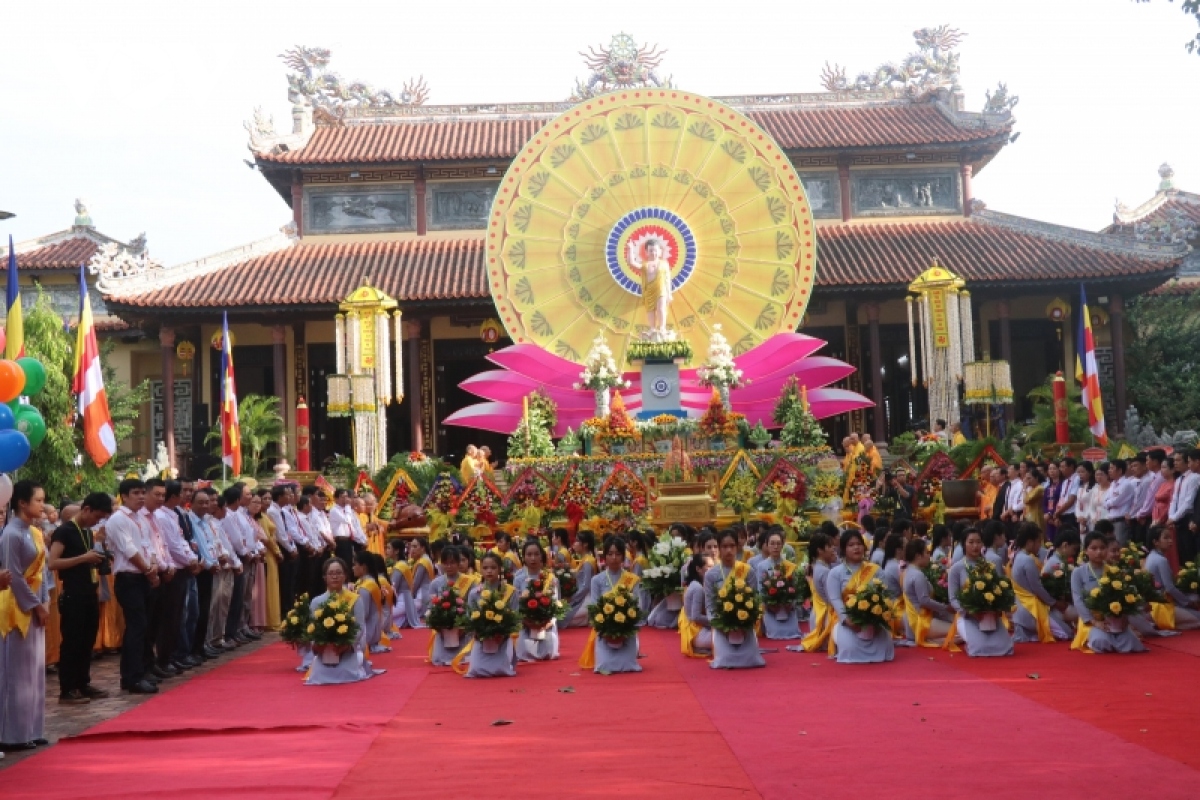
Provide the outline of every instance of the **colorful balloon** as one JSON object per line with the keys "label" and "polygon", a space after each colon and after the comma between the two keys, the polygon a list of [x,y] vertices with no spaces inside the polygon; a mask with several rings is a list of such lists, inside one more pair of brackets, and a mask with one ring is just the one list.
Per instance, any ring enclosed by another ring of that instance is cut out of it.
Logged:
{"label": "colorful balloon", "polygon": [[20,396],[25,384],[25,375],[21,368],[15,361],[0,358],[0,402],[8,402]]}
{"label": "colorful balloon", "polygon": [[0,404],[0,430],[10,430],[15,428],[15,414],[13,409],[7,404]]}
{"label": "colorful balloon", "polygon": [[39,446],[46,436],[46,427],[45,422],[39,410],[31,405],[22,405],[15,414],[15,429],[27,437],[31,449]]}
{"label": "colorful balloon", "polygon": [[16,362],[24,374],[25,382],[22,393],[29,397],[35,397],[42,391],[46,382],[46,374],[44,366],[36,358],[28,357],[22,357]]}
{"label": "colorful balloon", "polygon": [[31,451],[30,443],[25,435],[15,430],[0,431],[0,472],[12,472],[23,466],[29,458]]}

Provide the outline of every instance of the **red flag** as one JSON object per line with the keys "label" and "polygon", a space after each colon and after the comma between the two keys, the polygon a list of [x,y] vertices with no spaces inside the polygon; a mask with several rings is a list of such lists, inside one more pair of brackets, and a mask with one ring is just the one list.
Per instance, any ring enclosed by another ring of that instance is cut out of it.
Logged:
{"label": "red flag", "polygon": [[80,274],[81,310],[76,343],[72,391],[77,395],[79,413],[83,420],[84,432],[84,448],[95,464],[100,467],[107,463],[118,449],[103,382],[103,374],[88,295],[86,280],[81,264]]}
{"label": "red flag", "polygon": [[230,469],[234,476],[240,475],[242,467],[242,458],[237,400],[231,342],[226,311],[223,321],[222,344],[222,376],[220,422],[222,429],[222,460]]}

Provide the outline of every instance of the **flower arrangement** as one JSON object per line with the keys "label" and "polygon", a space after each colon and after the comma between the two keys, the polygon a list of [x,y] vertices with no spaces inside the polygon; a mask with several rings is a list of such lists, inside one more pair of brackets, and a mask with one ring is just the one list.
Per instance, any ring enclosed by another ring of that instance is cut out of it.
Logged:
{"label": "flower arrangement", "polygon": [[728,438],[737,436],[740,431],[740,423],[744,423],[744,415],[736,412],[727,412],[717,390],[715,387],[707,409],[697,426],[700,433],[707,438],[712,439]]}
{"label": "flower arrangement", "polygon": [[949,559],[942,558],[935,560],[931,560],[928,566],[922,570],[931,587],[931,597],[934,601],[944,604],[949,604],[948,583]]}
{"label": "flower arrangement", "polygon": [[1179,572],[1176,578],[1176,585],[1179,590],[1185,593],[1192,594],[1200,593],[1200,569],[1198,569],[1196,561],[1186,562],[1183,568]]}
{"label": "flower arrangement", "polygon": [[449,513],[456,504],[458,488],[453,478],[448,474],[442,474],[435,479],[424,501],[423,506],[426,510],[436,510],[442,513]]}
{"label": "flower arrangement", "polygon": [[1052,571],[1041,576],[1041,581],[1044,589],[1056,600],[1063,600],[1070,602],[1072,597],[1071,582],[1071,576],[1074,569],[1074,562],[1068,562],[1055,567]]}
{"label": "flower arrangement", "polygon": [[566,598],[570,598],[574,595],[578,588],[577,580],[573,571],[569,567],[559,567],[554,570],[554,576],[558,583],[561,597]]}
{"label": "flower arrangement", "polygon": [[890,627],[893,614],[886,601],[886,589],[880,580],[872,579],[851,596],[845,603],[847,621],[858,626],[865,631],[880,628],[886,629]]}
{"label": "flower arrangement", "polygon": [[573,469],[566,479],[554,501],[554,507],[564,513],[571,524],[577,526],[584,517],[586,510],[592,499],[594,487],[581,470]]}
{"label": "flower arrangement", "polygon": [[838,472],[817,471],[810,482],[810,499],[819,507],[823,507],[833,500],[842,496],[844,485],[844,476]]}
{"label": "flower arrangement", "polygon": [[[958,601],[966,613],[978,615],[999,615],[1011,611],[1015,602],[1015,593],[1008,579],[998,574],[992,564],[985,560],[981,560],[967,570],[967,579],[958,594]],[[980,623],[981,629],[986,630],[985,623]],[[990,627],[991,621],[986,623]]]}
{"label": "flower arrangement", "polygon": [[923,507],[933,505],[941,494],[942,488],[942,479],[934,474],[923,479],[917,489],[917,500],[918,506]]}
{"label": "flower arrangement", "polygon": [[712,627],[726,634],[751,630],[755,627],[763,612],[763,607],[756,593],[743,579],[737,578],[719,585],[713,603],[714,614],[710,619]]}
{"label": "flower arrangement", "polygon": [[760,450],[765,448],[771,443],[771,433],[765,428],[760,420],[752,427],[748,436],[750,443]]}
{"label": "flower arrangement", "polygon": [[773,420],[782,427],[779,440],[787,447],[818,447],[827,445],[827,435],[813,415],[807,400],[807,387],[801,387],[794,376],[785,383],[773,413]]}
{"label": "flower arrangement", "polygon": [[294,647],[307,643],[309,634],[308,629],[312,621],[312,612],[310,606],[310,599],[308,594],[302,594],[296,601],[284,620],[280,632],[281,639]]}
{"label": "flower arrangement", "polygon": [[729,480],[726,484],[721,496],[722,502],[736,513],[744,520],[755,508],[761,500],[757,491],[757,480],[753,473],[747,470],[743,470]]}
{"label": "flower arrangement", "polygon": [[[331,595],[328,599],[313,611],[313,619],[306,630],[314,651],[323,650],[323,661],[331,653],[339,655],[353,646],[359,633],[359,626],[354,616],[351,602],[342,595]],[[328,659],[327,663],[337,663],[335,659]]]}
{"label": "flower arrangement", "polygon": [[638,602],[635,595],[623,586],[617,586],[612,590],[602,595],[598,602],[588,606],[589,624],[599,637],[604,639],[615,647],[620,647],[629,638],[635,635],[640,612]]}
{"label": "flower arrangement", "polygon": [[465,612],[465,598],[452,586],[448,586],[443,590],[431,596],[425,616],[425,622],[430,629],[437,630],[448,630],[456,627],[457,620]]}
{"label": "flower arrangement", "polygon": [[585,359],[583,371],[579,375],[579,381],[574,384],[575,389],[599,390],[613,388],[627,388],[632,384],[624,379],[615,362],[612,351],[602,333],[593,340],[592,346]]}
{"label": "flower arrangement", "polygon": [[624,402],[619,392],[613,397],[610,413],[603,428],[598,431],[596,439],[609,444],[619,444],[632,442],[637,440],[639,435],[636,427],[628,415]]}
{"label": "flower arrangement", "polygon": [[518,606],[522,622],[529,629],[544,629],[551,621],[564,619],[568,612],[568,606],[556,597],[553,590],[553,575],[544,571],[529,581],[519,595]]}
{"label": "flower arrangement", "polygon": [[1144,604],[1143,598],[1139,595],[1130,575],[1117,566],[1106,566],[1097,584],[1084,599],[1085,605],[1092,613],[1094,618],[1105,622],[1116,619],[1122,619],[1139,612]]}
{"label": "flower arrangement", "polygon": [[642,584],[653,597],[666,597],[682,592],[681,580],[687,546],[683,539],[662,533],[648,551],[649,566],[643,570],[641,577]]}
{"label": "flower arrangement", "polygon": [[762,603],[770,611],[790,608],[801,602],[799,584],[803,580],[803,573],[799,568],[794,569],[791,578],[787,577],[782,566],[773,567],[762,575],[760,592]]}
{"label": "flower arrangement", "polygon": [[1145,554],[1141,546],[1134,542],[1130,541],[1122,549],[1120,555],[1120,566],[1127,574],[1145,603],[1158,603],[1163,601],[1162,587],[1142,565]]}
{"label": "flower arrangement", "polygon": [[494,526],[497,521],[498,502],[499,498],[498,493],[491,487],[486,479],[481,477],[473,482],[470,487],[459,496],[451,509],[451,514],[456,514],[459,521],[465,524],[474,524]]}
{"label": "flower arrangement", "polygon": [[506,638],[517,632],[520,627],[520,621],[517,614],[512,608],[510,603],[505,600],[502,592],[483,588],[474,601],[467,604],[463,613],[456,621],[455,626],[474,635],[477,640],[494,640]]}
{"label": "flower arrangement", "polygon": [[675,435],[686,436],[695,430],[696,424],[693,420],[668,414],[661,414],[651,419],[635,423],[640,432],[643,439],[654,440],[671,440]]}
{"label": "flower arrangement", "polygon": [[717,389],[735,389],[745,385],[743,371],[737,367],[728,341],[721,332],[722,325],[713,324],[706,363],[697,369],[697,377],[700,385]]}
{"label": "flower arrangement", "polygon": [[626,354],[626,361],[631,364],[638,362],[659,362],[680,360],[684,362],[690,362],[693,356],[693,350],[689,342],[685,338],[665,341],[634,341],[629,344]]}

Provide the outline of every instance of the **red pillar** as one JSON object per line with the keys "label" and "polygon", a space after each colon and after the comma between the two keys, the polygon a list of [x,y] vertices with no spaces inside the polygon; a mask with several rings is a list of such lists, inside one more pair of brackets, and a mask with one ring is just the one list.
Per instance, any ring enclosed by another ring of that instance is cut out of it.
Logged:
{"label": "red pillar", "polygon": [[1122,295],[1114,293],[1110,295],[1109,305],[1114,372],[1114,396],[1116,407],[1116,418],[1112,423],[1113,432],[1122,433],[1123,429],[1126,407],[1126,379],[1124,337],[1124,305]]}
{"label": "red pillar", "polygon": [[174,381],[175,341],[175,333],[173,328],[163,326],[159,334],[161,354],[163,425],[163,440],[166,447],[171,468],[177,468],[175,445]]}
{"label": "red pillar", "polygon": [[850,186],[850,163],[848,158],[839,158],[838,165],[838,172],[840,189],[842,221],[847,221],[851,220],[852,212]]}

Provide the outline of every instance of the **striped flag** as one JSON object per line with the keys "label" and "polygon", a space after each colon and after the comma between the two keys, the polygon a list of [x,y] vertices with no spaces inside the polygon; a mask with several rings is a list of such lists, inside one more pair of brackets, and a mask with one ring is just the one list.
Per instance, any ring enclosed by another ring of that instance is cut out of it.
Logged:
{"label": "striped flag", "polygon": [[1076,378],[1081,388],[1082,402],[1088,411],[1089,421],[1089,429],[1100,446],[1107,447],[1108,443],[1095,353],[1094,336],[1084,288],[1081,283],[1081,295],[1079,323],[1076,347],[1077,356],[1076,367]]}
{"label": "striped flag", "polygon": [[6,337],[4,352],[5,359],[15,360],[24,356],[23,316],[21,298],[19,290],[17,259],[11,233],[9,239],[9,253],[7,267],[7,281],[6,304],[7,312],[5,333]]}
{"label": "striped flag", "polygon": [[84,267],[81,263],[80,270],[80,314],[75,353],[72,391],[77,395],[79,414],[83,421],[84,433],[84,448],[97,467],[103,467],[116,452],[117,444],[103,381],[103,374],[89,299]]}
{"label": "striped flag", "polygon": [[222,460],[230,469],[235,477],[241,473],[242,458],[238,412],[231,339],[229,333],[227,312],[224,313],[222,339],[222,372],[220,422],[222,430]]}

